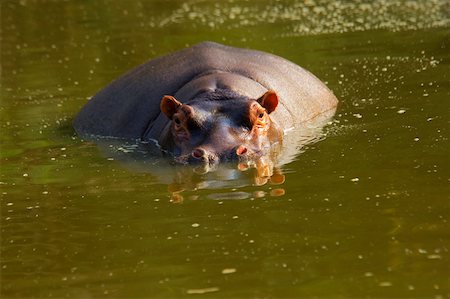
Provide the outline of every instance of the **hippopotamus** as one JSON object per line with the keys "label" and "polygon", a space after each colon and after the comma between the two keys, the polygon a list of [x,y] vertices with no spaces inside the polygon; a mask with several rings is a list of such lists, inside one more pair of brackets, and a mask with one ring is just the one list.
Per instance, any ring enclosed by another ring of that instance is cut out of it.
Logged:
{"label": "hippopotamus", "polygon": [[73,125],[78,135],[92,137],[110,137],[130,139],[138,139],[144,141],[155,140],[164,151],[172,154],[178,161],[215,164],[220,161],[238,159],[252,159],[267,155],[274,144],[280,144],[286,131],[298,124],[312,119],[335,108],[338,102],[335,96],[329,88],[310,72],[291,62],[278,56],[259,51],[232,47],[210,42],[203,42],[168,55],[153,59],[129,71],[101,90],[86,103],[74,120]]}

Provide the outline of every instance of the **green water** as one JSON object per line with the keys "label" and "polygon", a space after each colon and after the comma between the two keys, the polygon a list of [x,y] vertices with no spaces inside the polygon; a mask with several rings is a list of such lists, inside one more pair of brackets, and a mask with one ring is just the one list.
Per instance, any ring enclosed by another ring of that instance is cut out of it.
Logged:
{"label": "green water", "polygon": [[[450,103],[450,4],[446,1],[232,1],[228,2],[202,1],[1,1],[1,174],[1,298],[186,298],[302,298],[306,297],[333,298],[363,297],[378,298],[450,298],[450,164],[449,157]],[[145,61],[204,40],[266,51],[288,58],[318,75],[335,93],[340,101],[335,117],[315,141],[297,150],[296,154],[277,169],[286,182],[256,180],[254,170],[240,171],[228,164],[215,172],[200,175],[189,168],[172,166],[142,153],[138,159],[129,150],[133,145],[106,144],[106,149],[76,137],[69,122],[89,97],[125,71]]]}

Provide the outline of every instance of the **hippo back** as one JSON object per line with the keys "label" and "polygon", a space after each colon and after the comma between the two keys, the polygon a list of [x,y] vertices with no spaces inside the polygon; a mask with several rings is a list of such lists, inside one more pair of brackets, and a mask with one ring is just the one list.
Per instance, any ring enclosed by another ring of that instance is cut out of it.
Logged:
{"label": "hippo back", "polygon": [[[190,83],[203,76],[216,76],[232,75],[226,87],[252,98],[256,98],[266,90],[275,90],[280,99],[279,107],[271,114],[272,119],[285,129],[313,118],[336,107],[337,99],[323,83],[312,74],[292,62],[277,56],[258,51],[230,47],[210,42],[204,42],[168,55],[151,60],[133,69],[114,81],[94,96],[81,110],[74,120],[74,127],[78,134],[138,139],[144,136],[157,140],[168,120],[162,116],[159,106],[161,98],[165,95],[174,95],[181,91],[189,90],[188,94],[196,94],[195,85]],[[147,135],[149,126],[158,128]],[[180,102],[189,100],[181,96]],[[159,123],[156,127],[155,122]]]}

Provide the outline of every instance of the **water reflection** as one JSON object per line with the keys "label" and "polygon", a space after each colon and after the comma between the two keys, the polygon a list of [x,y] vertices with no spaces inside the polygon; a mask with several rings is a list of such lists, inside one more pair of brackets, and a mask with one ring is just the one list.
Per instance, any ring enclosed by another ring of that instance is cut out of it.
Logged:
{"label": "water reflection", "polygon": [[[317,142],[325,138],[324,127],[329,123],[336,110],[331,110],[307,122],[300,124],[286,131],[282,145],[274,146],[270,154],[256,160],[227,162],[216,165],[183,165],[175,162],[171,154],[162,150],[156,142],[145,142],[138,140],[128,140],[105,138],[90,140],[95,142],[105,158],[109,160],[115,160],[124,168],[131,172],[138,173],[145,173],[155,177],[157,181],[166,185],[172,202],[179,203],[185,200],[196,200],[202,198],[217,200],[250,199],[263,198],[267,196],[276,197],[284,196],[286,192],[283,187],[286,180],[286,175],[283,171],[283,166],[292,162],[303,152],[306,145]],[[208,194],[203,196],[202,190],[209,190]],[[252,186],[252,190],[245,191],[245,188]],[[265,186],[268,188],[257,188]]]}

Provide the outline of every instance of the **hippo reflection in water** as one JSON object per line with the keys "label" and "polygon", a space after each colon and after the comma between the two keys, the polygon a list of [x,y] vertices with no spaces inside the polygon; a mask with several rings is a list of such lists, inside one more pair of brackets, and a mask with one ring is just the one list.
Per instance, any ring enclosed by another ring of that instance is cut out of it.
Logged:
{"label": "hippo reflection in water", "polygon": [[207,165],[214,165],[221,161],[238,159],[240,161],[262,161],[269,155],[274,145],[281,144],[285,131],[327,112],[334,111],[338,101],[329,89],[311,73],[289,61],[277,56],[257,51],[230,47],[210,42],[204,42],[169,55],[151,60],[133,69],[113,82],[94,96],[81,110],[74,120],[74,128],[79,135],[86,137],[113,137],[146,141],[156,140],[160,147],[174,156],[176,161],[184,163],[198,162]]}

